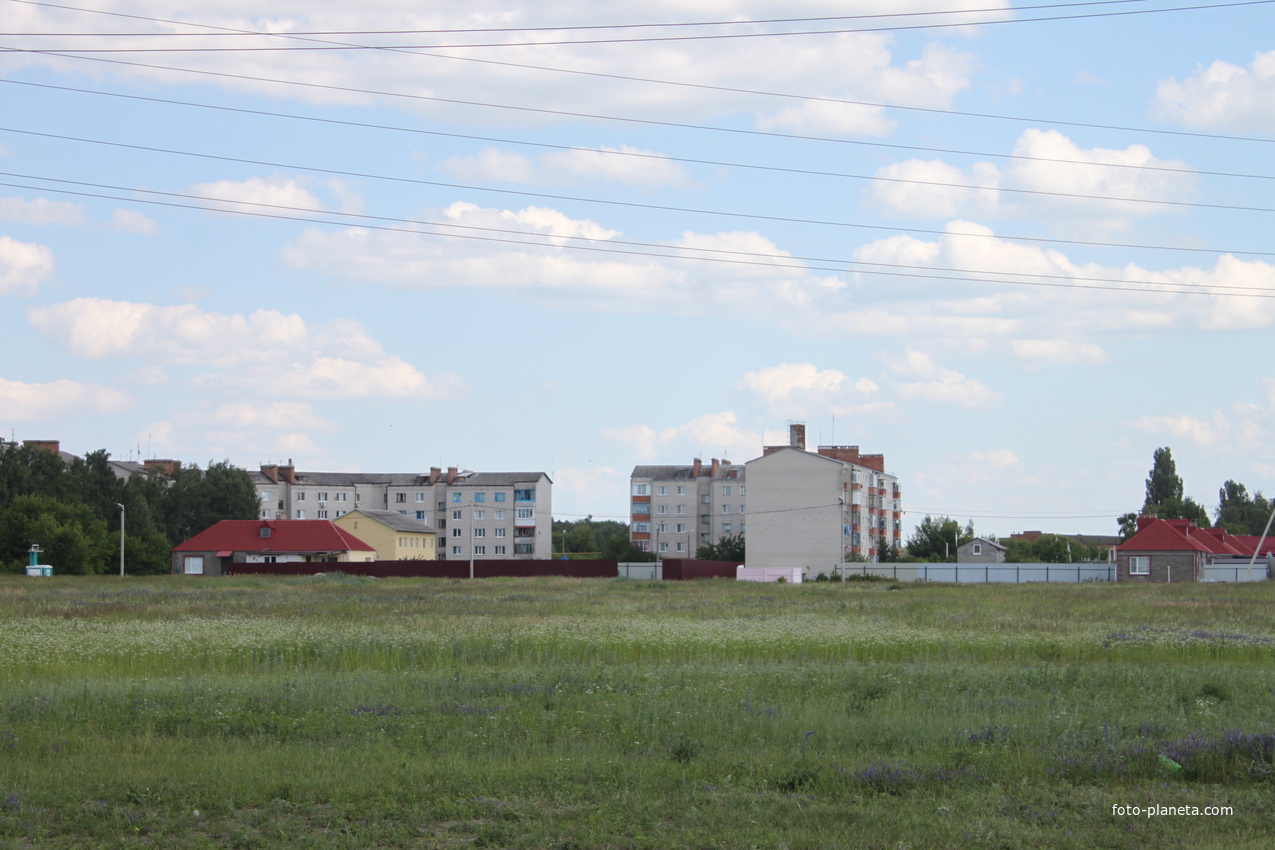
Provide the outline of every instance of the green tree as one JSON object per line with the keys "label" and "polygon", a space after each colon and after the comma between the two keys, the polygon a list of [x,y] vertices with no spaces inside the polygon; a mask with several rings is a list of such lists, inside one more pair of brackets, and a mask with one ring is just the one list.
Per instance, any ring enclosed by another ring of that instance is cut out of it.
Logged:
{"label": "green tree", "polygon": [[746,550],[744,534],[723,536],[716,544],[708,544],[702,545],[697,549],[695,557],[700,560],[725,561],[740,564],[744,563]]}
{"label": "green tree", "polygon": [[33,544],[41,548],[40,563],[52,565],[57,573],[76,575],[98,574],[108,571],[111,566],[114,540],[104,521],[96,517],[87,505],[65,503],[46,495],[23,495],[13,499],[0,515],[0,551],[4,564],[9,571],[20,572],[28,561],[28,552]]}
{"label": "green tree", "polygon": [[571,521],[555,520],[553,524],[553,550],[556,558],[564,554],[573,559],[616,558],[623,553],[627,558],[629,545],[629,525],[613,520],[596,520],[590,515],[583,519]]}
{"label": "green tree", "polygon": [[175,545],[224,519],[255,519],[259,512],[259,498],[248,472],[225,461],[210,464],[206,472],[195,465],[180,467],[162,488],[158,508],[158,520],[167,539]]}
{"label": "green tree", "polygon": [[972,520],[962,529],[957,521],[948,517],[933,518],[928,514],[916,528],[907,543],[907,553],[918,561],[939,562],[956,562],[958,546],[976,537]]}
{"label": "green tree", "polygon": [[[1163,519],[1191,519],[1201,528],[1211,526],[1207,510],[1193,499],[1184,496],[1184,485],[1181,477],[1177,475],[1176,465],[1168,446],[1154,450],[1153,465],[1145,484],[1145,497],[1142,514],[1152,514]],[[1122,534],[1126,531],[1122,516]]]}
{"label": "green tree", "polygon": [[1260,491],[1251,496],[1244,485],[1228,479],[1220,489],[1218,507],[1215,514],[1216,524],[1223,527],[1231,534],[1259,535],[1264,530],[1271,512],[1272,506]]}

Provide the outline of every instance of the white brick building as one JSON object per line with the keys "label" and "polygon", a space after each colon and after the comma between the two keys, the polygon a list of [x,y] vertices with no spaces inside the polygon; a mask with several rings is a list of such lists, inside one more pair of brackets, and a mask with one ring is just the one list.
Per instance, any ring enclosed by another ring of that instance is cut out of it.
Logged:
{"label": "white brick building", "polygon": [[714,458],[707,466],[698,457],[688,466],[652,465],[634,467],[630,481],[631,541],[641,549],[672,557],[693,557],[699,546],[717,543],[724,537],[746,533],[746,493],[745,466]]}
{"label": "white brick building", "polygon": [[259,472],[250,473],[259,494],[262,519],[335,519],[354,509],[390,510],[427,523],[438,532],[437,556],[441,560],[528,558],[552,558],[551,480],[542,472],[478,473],[449,468],[446,472],[434,467],[427,473],[346,473],[297,471],[290,461],[288,465],[264,465]]}

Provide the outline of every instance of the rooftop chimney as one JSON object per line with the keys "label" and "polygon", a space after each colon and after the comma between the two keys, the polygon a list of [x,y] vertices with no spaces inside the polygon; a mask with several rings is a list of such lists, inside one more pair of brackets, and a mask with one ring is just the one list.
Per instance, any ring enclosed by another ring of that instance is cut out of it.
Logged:
{"label": "rooftop chimney", "polygon": [[268,465],[261,465],[260,470],[262,475],[268,478],[273,483],[278,483],[279,477],[278,473],[279,467],[273,464]]}
{"label": "rooftop chimney", "polygon": [[437,467],[430,467],[429,484],[432,485],[437,483],[440,478],[442,473],[441,468]]}
{"label": "rooftop chimney", "polygon": [[23,440],[23,447],[34,449],[42,449],[57,453],[60,451],[60,441],[56,440]]}
{"label": "rooftop chimney", "polygon": [[717,476],[719,471],[720,465],[719,459],[715,458],[711,458],[711,468],[710,477],[715,479]]}
{"label": "rooftop chimney", "polygon": [[449,485],[455,483],[457,477],[458,469],[457,467],[449,467],[447,470],[447,475],[446,480]]}
{"label": "rooftop chimney", "polygon": [[805,449],[806,441],[806,431],[804,423],[790,423],[789,429],[790,433],[790,437],[789,446],[803,450]]}
{"label": "rooftop chimney", "polygon": [[691,475],[692,478],[696,478],[699,476],[702,466],[702,462],[700,458],[693,459]]}

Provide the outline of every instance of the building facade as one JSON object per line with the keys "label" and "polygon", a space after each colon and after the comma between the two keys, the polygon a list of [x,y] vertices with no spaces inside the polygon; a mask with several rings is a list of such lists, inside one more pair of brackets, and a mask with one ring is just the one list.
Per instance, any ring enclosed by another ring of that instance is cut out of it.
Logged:
{"label": "building facade", "polygon": [[642,550],[672,557],[692,557],[700,546],[719,543],[722,538],[745,534],[747,485],[744,465],[713,459],[707,465],[697,458],[689,466],[647,465],[634,467],[630,481],[630,541]]}
{"label": "building facade", "polygon": [[437,533],[427,522],[406,516],[396,511],[364,509],[360,508],[348,512],[332,521],[337,525],[372,546],[376,551],[376,560],[437,560]]}
{"label": "building facade", "polygon": [[263,465],[252,477],[261,501],[262,519],[337,519],[354,510],[389,511],[426,523],[437,532],[437,559],[442,560],[552,558],[551,480],[544,472],[477,473],[450,468],[444,471],[436,467],[425,473],[345,473],[297,471],[291,461],[286,465]]}
{"label": "building facade", "polygon": [[748,509],[750,533],[747,538],[746,557],[748,567],[801,567],[810,574],[831,573],[846,560],[880,561],[886,549],[901,546],[901,494],[897,477],[886,472],[883,454],[862,454],[857,446],[819,446],[814,453],[805,449],[805,426],[790,425],[789,445],[764,447],[762,456],[746,463],[750,488]]}

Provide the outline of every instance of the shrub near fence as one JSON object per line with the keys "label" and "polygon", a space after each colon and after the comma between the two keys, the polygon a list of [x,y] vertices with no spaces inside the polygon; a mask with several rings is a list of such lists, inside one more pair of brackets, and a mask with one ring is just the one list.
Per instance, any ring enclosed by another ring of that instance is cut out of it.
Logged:
{"label": "shrub near fence", "polygon": [[[234,563],[228,567],[228,575],[279,575],[286,576],[309,575],[325,572],[338,572],[348,575],[376,577],[470,578],[470,562],[411,560],[392,561],[346,562]],[[557,576],[584,578],[612,578],[618,575],[617,561],[611,560],[511,560],[475,560],[473,567],[473,578]]]}

